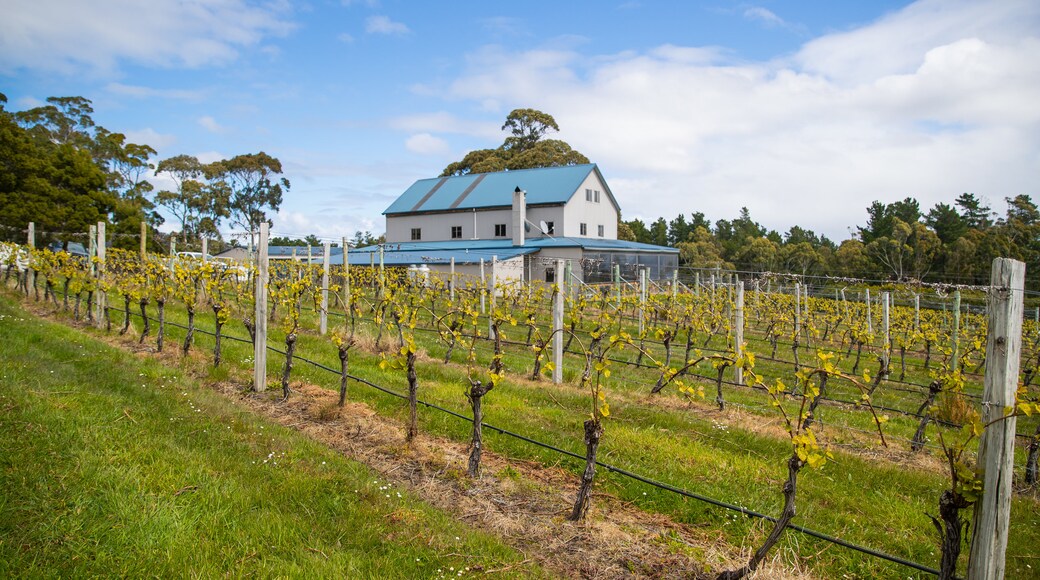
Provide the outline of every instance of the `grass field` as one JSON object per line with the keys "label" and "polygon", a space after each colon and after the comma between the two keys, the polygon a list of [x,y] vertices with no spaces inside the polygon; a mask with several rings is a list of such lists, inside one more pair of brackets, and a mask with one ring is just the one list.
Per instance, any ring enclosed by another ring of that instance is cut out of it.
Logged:
{"label": "grass field", "polygon": [[295,432],[257,418],[174,369],[102,343],[82,332],[30,316],[7,296],[0,296],[0,577],[212,577],[224,575],[243,577],[431,578],[466,575],[466,567],[488,570],[510,566],[510,575],[544,576],[543,572],[497,540],[460,524],[395,487],[365,466],[349,460]]}
{"label": "grass field", "polygon": [[[650,399],[646,395],[655,373],[619,367],[608,391],[612,409],[599,459],[699,493],[767,513],[778,513],[784,462],[791,449],[779,433],[777,418],[741,411],[739,405],[762,406],[763,396],[731,389],[726,396],[736,405],[720,413],[707,403],[690,405],[672,393]],[[938,496],[946,481],[936,462],[897,451],[876,456],[834,448],[836,458],[823,469],[804,472],[800,480],[798,516],[795,522],[866,546],[929,565],[938,564],[938,541],[927,514],[936,512]],[[588,411],[588,397],[572,385],[554,386],[519,379],[529,372],[530,351],[516,347],[506,356],[507,380],[485,399],[485,421],[576,452],[581,452],[581,423]],[[600,472],[597,487],[649,512],[660,512],[688,525],[711,527],[733,545],[755,547],[764,535],[761,523],[605,472]],[[917,572],[788,532],[777,549],[781,556],[824,577],[921,577]],[[463,365],[439,363],[445,348],[432,334],[419,334],[416,339],[429,356],[420,363],[420,396],[464,414],[468,412],[462,391],[467,377]],[[1035,545],[1040,545],[1040,509],[1034,492],[1015,496],[1008,560],[1009,577],[1034,578]],[[381,369],[369,342],[352,350],[351,373],[401,391],[404,387],[403,372]],[[489,449],[513,458],[533,460],[545,465],[560,465],[560,456],[487,431]],[[401,400],[352,383],[349,398],[365,403],[384,416],[401,421],[407,413]],[[425,410],[420,413],[420,431],[466,441],[469,427],[457,419]],[[328,339],[303,333],[296,354],[338,368],[334,347]],[[224,356],[228,366],[245,376],[253,358],[250,345],[225,341]],[[334,388],[337,376],[298,361],[292,379]],[[824,421],[866,427],[861,414],[835,407],[823,410]],[[912,432],[913,422],[894,416],[889,432]],[[276,377],[285,358],[270,352],[268,362],[269,377]],[[170,325],[167,347],[175,349],[184,332]],[[212,338],[196,333],[196,349],[212,349]],[[183,309],[167,306],[170,320],[184,323]],[[197,318],[200,328],[212,329],[212,315]],[[225,331],[242,336],[241,323],[232,324]],[[836,440],[846,437],[847,430],[827,431]],[[269,344],[277,345],[282,335],[274,329]],[[561,465],[577,471],[578,463],[565,461]],[[572,378],[576,369],[572,360],[567,372]],[[116,328],[122,315],[114,314]],[[488,356],[482,345],[482,361]]]}

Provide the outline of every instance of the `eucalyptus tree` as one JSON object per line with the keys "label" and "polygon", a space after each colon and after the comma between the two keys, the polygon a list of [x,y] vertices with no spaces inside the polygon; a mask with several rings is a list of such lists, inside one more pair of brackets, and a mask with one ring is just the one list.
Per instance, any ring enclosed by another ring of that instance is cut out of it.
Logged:
{"label": "eucalyptus tree", "polygon": [[290,189],[290,182],[286,177],[278,177],[283,174],[282,164],[278,159],[262,152],[254,154],[246,154],[215,162],[204,167],[204,172],[214,191],[221,191],[221,195],[227,195],[227,213],[232,225],[244,228],[252,237],[259,229],[260,223],[271,223],[265,211],[277,211],[282,203],[284,193]]}

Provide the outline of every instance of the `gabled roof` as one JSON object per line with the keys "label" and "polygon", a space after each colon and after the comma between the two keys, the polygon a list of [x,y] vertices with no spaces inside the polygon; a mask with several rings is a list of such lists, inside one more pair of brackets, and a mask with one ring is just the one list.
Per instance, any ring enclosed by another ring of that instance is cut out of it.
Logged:
{"label": "gabled roof", "polygon": [[573,196],[590,173],[595,172],[605,189],[608,198],[618,209],[618,205],[595,163],[579,165],[518,170],[450,177],[424,179],[417,181],[383,212],[384,215],[465,210],[496,207],[509,207],[512,203],[512,195],[516,187],[526,191],[526,201],[528,205],[543,205],[564,204]]}

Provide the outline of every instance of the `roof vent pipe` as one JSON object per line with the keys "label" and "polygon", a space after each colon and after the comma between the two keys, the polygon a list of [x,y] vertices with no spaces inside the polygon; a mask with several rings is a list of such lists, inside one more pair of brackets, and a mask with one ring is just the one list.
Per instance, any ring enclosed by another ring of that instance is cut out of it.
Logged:
{"label": "roof vent pipe", "polygon": [[523,246],[525,242],[526,206],[526,192],[517,186],[513,193],[512,204],[512,242],[514,246]]}

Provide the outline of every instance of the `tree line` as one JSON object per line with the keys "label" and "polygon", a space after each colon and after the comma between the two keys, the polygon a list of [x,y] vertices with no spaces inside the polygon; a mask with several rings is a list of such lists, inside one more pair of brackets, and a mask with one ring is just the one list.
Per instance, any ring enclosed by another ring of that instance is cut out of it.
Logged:
{"label": "tree line", "polygon": [[[0,94],[0,210],[0,239],[24,242],[24,227],[33,221],[45,242],[59,233],[85,232],[100,220],[108,223],[115,247],[135,248],[142,223],[147,225],[154,252],[167,237],[156,230],[166,221],[158,208],[164,208],[175,221],[175,236],[185,245],[205,237],[215,241],[214,252],[225,246],[220,230],[221,224],[255,233],[263,222],[271,223],[268,212],[277,212],[290,185],[278,159],[264,152],[244,154],[205,164],[193,155],[181,154],[156,161],[157,151],[149,145],[130,142],[124,134],[108,130],[94,122],[92,102],[84,97],[49,97],[45,105],[22,111],[7,111],[7,95]],[[356,232],[353,241],[363,243],[378,240],[369,233]],[[173,186],[156,191],[152,177],[162,178]],[[237,245],[240,241],[232,238],[226,245]]]}
{"label": "tree line", "polygon": [[924,213],[918,201],[911,197],[891,203],[874,202],[866,208],[867,220],[852,237],[839,243],[800,226],[793,226],[784,234],[766,228],[752,219],[747,208],[742,208],[738,218],[712,222],[702,213],[680,214],[669,221],[662,217],[649,224],[637,219],[619,222],[619,239],[674,247],[680,249],[680,259],[686,266],[757,271],[782,271],[798,274],[944,282],[962,284],[982,284],[987,282],[993,257],[1007,257],[1024,261],[1027,266],[1028,286],[1036,289],[1040,277],[1040,211],[1028,194],[1005,198],[1009,209],[1000,216],[973,193],[963,193],[951,203],[939,203]]}

